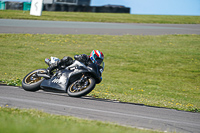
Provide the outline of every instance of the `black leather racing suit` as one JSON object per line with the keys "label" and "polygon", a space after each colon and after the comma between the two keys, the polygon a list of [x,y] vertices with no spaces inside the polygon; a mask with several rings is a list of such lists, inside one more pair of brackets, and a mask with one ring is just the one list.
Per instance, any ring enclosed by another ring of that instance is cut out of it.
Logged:
{"label": "black leather racing suit", "polygon": [[87,66],[91,63],[92,63],[88,55],[84,54],[80,54],[82,55],[76,55],[75,54],[74,59],[79,61]]}
{"label": "black leather racing suit", "polygon": [[[50,65],[48,69],[47,67],[48,72],[50,72],[57,68],[64,68],[72,64],[74,63],[72,62],[74,62],[72,58],[68,56],[63,57],[60,61],[59,61],[55,63]],[[75,54],[74,59],[79,61],[87,66],[88,65],[91,63],[89,56],[85,55],[87,54],[83,54],[81,55],[76,55]]]}
{"label": "black leather racing suit", "polygon": [[[51,64],[49,68],[47,68],[48,73],[51,74],[51,71],[57,68],[65,68],[70,65],[74,63],[72,62],[74,62],[72,58],[68,56],[65,56],[65,57],[56,63],[52,64]],[[81,55],[76,55],[75,54],[74,59],[77,60],[82,63],[86,65],[86,66],[91,65],[92,61],[90,59],[88,55],[83,54]],[[100,83],[102,79],[102,72],[100,70],[101,69],[103,68],[100,66],[99,67],[99,71],[97,76],[100,78],[99,81]]]}

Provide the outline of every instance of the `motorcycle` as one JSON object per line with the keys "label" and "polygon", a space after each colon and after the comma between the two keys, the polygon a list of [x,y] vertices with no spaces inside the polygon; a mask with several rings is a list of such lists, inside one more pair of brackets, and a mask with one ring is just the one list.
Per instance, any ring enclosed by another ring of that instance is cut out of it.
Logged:
{"label": "motorcycle", "polygon": [[[22,88],[27,91],[37,91],[41,89],[49,89],[58,90],[66,92],[69,96],[74,97],[79,97],[84,96],[91,92],[95,87],[95,85],[100,83],[102,79],[101,75],[104,69],[104,63],[102,60],[99,64],[91,63],[87,66],[77,60],[75,60],[72,64],[64,68],[59,68],[50,73],[49,73],[47,69],[38,69],[33,71],[29,73],[23,78],[22,83]],[[46,64],[50,65],[52,63],[56,63],[59,59],[55,57],[51,57],[51,60],[47,59],[45,59]]]}

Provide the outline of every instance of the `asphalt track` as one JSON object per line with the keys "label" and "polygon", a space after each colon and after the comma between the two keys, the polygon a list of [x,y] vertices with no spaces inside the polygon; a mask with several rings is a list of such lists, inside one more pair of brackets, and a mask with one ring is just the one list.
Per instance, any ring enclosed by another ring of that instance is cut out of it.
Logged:
{"label": "asphalt track", "polygon": [[90,97],[74,98],[68,96],[64,93],[58,93],[43,91],[41,90],[37,92],[28,92],[23,90],[22,88],[9,86],[0,85],[0,106],[14,107],[23,108],[33,108],[37,109],[42,110],[49,113],[73,116],[94,120],[107,121],[119,124],[124,125],[140,128],[150,129],[164,131],[171,131],[191,133],[200,133],[200,113],[194,113],[174,110],[172,109],[161,108],[145,106],[141,104],[127,103],[122,103],[115,101],[108,100],[102,99],[98,99]]}
{"label": "asphalt track", "polygon": [[[97,99],[90,97],[75,98],[69,97],[64,93],[59,93],[42,91],[34,92],[28,92],[18,87],[15,87],[0,85],[0,106],[16,107],[23,108],[35,108],[47,112],[57,114],[74,116],[94,120],[107,121],[139,128],[151,129],[155,130],[192,133],[200,133],[200,113],[194,113],[174,110],[170,109],[154,107],[145,106],[141,104],[129,103],[120,103],[120,102],[102,99]],[[79,34],[122,35],[128,34],[133,35],[153,35],[176,34],[200,34],[200,25],[198,24],[193,25],[181,24],[182,25],[174,24],[132,24],[110,23],[77,22],[46,21],[34,20],[22,20],[0,19],[0,33],[15,33],[48,34]]]}
{"label": "asphalt track", "polygon": [[0,19],[0,33],[16,33],[45,34],[88,34],[109,35],[127,35],[125,34],[134,35],[155,35],[176,34],[200,34],[200,24],[148,24],[126,23],[110,23],[88,22],[77,22],[55,21],[33,20],[27,20],[5,19]]}

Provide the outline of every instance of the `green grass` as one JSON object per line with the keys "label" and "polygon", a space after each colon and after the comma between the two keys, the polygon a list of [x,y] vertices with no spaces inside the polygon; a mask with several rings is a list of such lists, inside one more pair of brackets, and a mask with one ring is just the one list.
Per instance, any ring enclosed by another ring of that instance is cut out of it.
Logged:
{"label": "green grass", "polygon": [[134,132],[141,133],[158,133],[157,131],[143,130],[141,130],[133,128],[120,126],[115,124],[99,122],[97,121],[85,120],[67,116],[55,115],[53,115],[39,111],[35,110],[30,110],[22,109],[22,110],[11,108],[1,108],[0,106],[0,132],[3,133],[56,133],[66,133],[64,132],[73,133],[130,133]]}
{"label": "green grass", "polygon": [[31,16],[29,11],[15,10],[0,10],[0,18],[9,19],[25,19],[44,20],[64,21],[72,21],[91,22],[107,22],[126,23],[158,23],[177,24],[200,24],[200,16],[181,16],[163,15],[135,15],[131,14],[111,13],[94,13],[74,12],[56,12],[44,11],[42,12],[42,16],[39,17],[35,16]]}
{"label": "green grass", "polygon": [[0,44],[1,51],[0,56],[0,82],[6,81],[17,86],[26,74],[33,70],[41,68],[47,68],[47,66],[44,62],[44,59],[53,56],[60,58],[64,56],[69,56],[73,57],[76,54],[89,54],[94,49],[101,50],[105,56],[105,70],[103,74],[103,81],[88,95],[100,98],[118,100],[124,102],[139,103],[147,105],[171,108],[182,110],[200,112],[200,51],[200,35],[165,35],[155,36],[125,35],[121,36],[101,35],[69,35],[25,34],[0,34],[1,43]]}

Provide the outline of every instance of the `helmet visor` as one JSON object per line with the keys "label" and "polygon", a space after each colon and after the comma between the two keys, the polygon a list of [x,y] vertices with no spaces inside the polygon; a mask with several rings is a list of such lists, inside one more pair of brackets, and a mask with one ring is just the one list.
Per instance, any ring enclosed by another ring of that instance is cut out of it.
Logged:
{"label": "helmet visor", "polygon": [[103,68],[104,71],[105,64],[103,61],[100,66]]}
{"label": "helmet visor", "polygon": [[103,61],[103,59],[98,58],[97,60],[96,58],[96,63],[99,65],[101,65]]}

